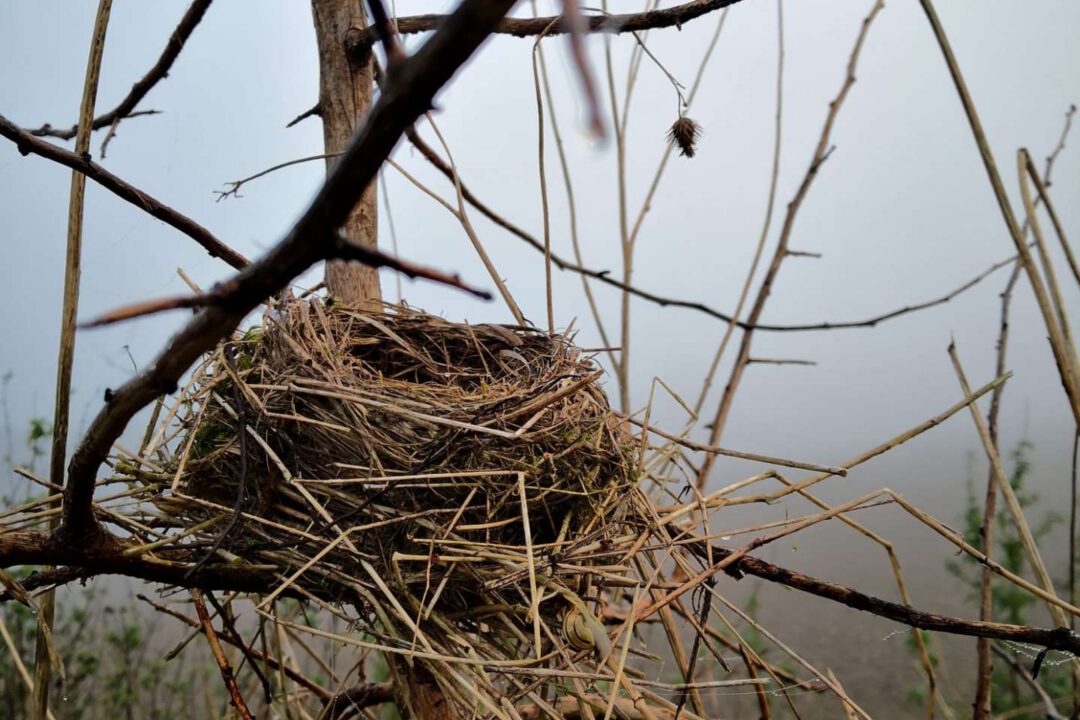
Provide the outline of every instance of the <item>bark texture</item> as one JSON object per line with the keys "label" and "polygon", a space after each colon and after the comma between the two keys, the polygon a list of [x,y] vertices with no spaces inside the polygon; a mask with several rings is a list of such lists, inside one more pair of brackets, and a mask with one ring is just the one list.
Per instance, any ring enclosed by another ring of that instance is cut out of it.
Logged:
{"label": "bark texture", "polygon": [[[320,81],[319,104],[323,125],[325,154],[339,153],[347,147],[357,125],[370,110],[374,86],[373,64],[370,47],[363,53],[350,53],[348,49],[364,31],[367,25],[362,3],[357,0],[311,0],[320,62]],[[453,720],[451,709],[431,676],[418,665],[411,666],[396,657],[390,659],[397,705],[405,717],[415,720]],[[378,270],[371,266],[332,260],[326,264],[325,280],[329,294],[346,303],[376,307],[382,298]],[[372,181],[364,191],[360,200],[342,227],[342,232],[349,243],[373,248],[377,246],[376,184]],[[332,167],[338,158],[327,158],[327,170]]]}
{"label": "bark texture", "polygon": [[[374,84],[372,58],[370,52],[350,57],[347,49],[355,37],[363,33],[366,23],[362,3],[357,0],[311,0],[319,55],[320,71],[319,103],[324,129],[324,147],[327,154],[339,153],[347,147],[357,125],[371,107]],[[377,304],[381,299],[378,269],[361,264],[333,260],[326,265],[325,279],[329,293],[337,299],[352,304]],[[371,182],[341,230],[345,237],[352,244],[374,248],[377,244],[376,184]],[[338,158],[327,158],[328,171]]]}

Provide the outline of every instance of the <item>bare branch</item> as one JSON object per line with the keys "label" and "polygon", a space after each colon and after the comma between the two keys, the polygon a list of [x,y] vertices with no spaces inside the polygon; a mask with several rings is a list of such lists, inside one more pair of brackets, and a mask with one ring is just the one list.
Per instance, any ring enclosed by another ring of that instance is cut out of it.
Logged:
{"label": "bare branch", "polygon": [[1031,672],[1019,662],[996,646],[992,646],[993,652],[1006,662],[1031,688],[1039,698],[1043,706],[1046,720],[1066,720],[1065,716],[1058,712],[1054,700],[1033,676]]}
{"label": "bare branch", "polygon": [[[611,270],[599,270],[583,266],[552,251],[551,262],[561,270],[573,272],[589,277],[662,307],[676,307],[696,311],[746,330],[759,330],[765,332],[800,332],[863,328],[872,328],[881,323],[909,314],[945,304],[971,289],[1002,268],[1016,261],[1015,255],[996,263],[956,288],[933,299],[905,306],[864,319],[789,325],[745,322],[737,320],[731,315],[703,303],[664,296],[623,282],[611,276]],[[500,215],[482,201],[462,181],[461,186],[462,196],[469,204],[494,223],[525,242],[539,252],[546,252],[543,242]],[[406,131],[406,137],[428,162],[448,178],[453,180],[453,170],[419,135],[413,127]],[[262,175],[264,172],[237,182],[242,184]],[[278,169],[300,161],[291,161],[270,169]],[[301,160],[316,159],[323,156]]]}
{"label": "bare branch", "polygon": [[[614,34],[670,27],[681,28],[682,24],[715,11],[734,5],[741,0],[692,0],[673,7],[638,13],[611,15],[597,15],[584,18],[584,30],[595,33],[610,33]],[[550,16],[527,19],[505,18],[493,33],[522,37],[545,35],[549,36],[569,33],[573,30],[572,19],[562,16]],[[436,14],[426,14],[396,19],[396,31],[402,35],[415,34],[433,30],[441,26],[448,16]],[[355,57],[364,57],[378,38],[375,28],[368,28],[348,38],[349,52]]]}
{"label": "bare branch", "polygon": [[192,589],[191,594],[204,634],[229,694],[231,703],[242,720],[254,720],[242,696],[236,681],[235,675],[228,659],[225,655],[204,602],[201,591]]}
{"label": "bare branch", "polygon": [[[343,241],[326,257],[336,259],[360,262],[371,267],[386,267],[414,279],[425,279],[459,289],[484,300],[492,300],[492,294],[488,291],[465,284],[458,275],[445,273],[415,264],[372,248],[351,245]],[[92,320],[81,323],[78,327],[85,329],[101,327],[170,310],[205,307],[230,301],[227,293],[218,287],[205,294],[171,297],[139,302],[110,311]]]}
{"label": "bare branch", "polygon": [[[325,701],[332,697],[329,692],[292,668],[289,664],[280,660],[272,655],[266,655],[252,648],[241,648],[254,659],[282,672],[292,680]],[[191,618],[166,605],[154,601],[139,593],[136,597],[159,612],[179,620],[188,626],[202,631],[202,627],[199,621]],[[223,635],[218,638],[231,645],[239,647],[238,641],[229,635]]]}
{"label": "bare branch", "polygon": [[[141,556],[124,556],[121,546],[74,545],[56,541],[43,532],[16,531],[0,535],[0,566],[52,564],[76,567],[99,574],[117,574],[180,587],[199,587],[255,593],[267,593],[281,582],[275,574],[234,564],[208,564],[190,579],[186,577],[188,563]],[[831,583],[766,562],[744,554],[726,566],[725,571],[736,578],[751,575],[907,625],[926,630],[1028,643],[1051,649],[1080,654],[1080,635],[1066,628],[1049,629],[989,622],[971,621],[921,611],[866,594],[849,587]],[[714,565],[722,562],[735,551],[717,546],[707,547],[705,542],[684,543],[694,554],[705,559],[711,558]]]}
{"label": "bare branch", "polygon": [[298,124],[302,121],[310,117],[321,116],[322,112],[321,104],[317,103],[314,106],[296,116],[295,118],[286,125],[286,128],[290,128]]}
{"label": "bare branch", "polygon": [[[802,181],[788,206],[773,257],[766,270],[747,318],[748,325],[757,325],[764,311],[783,262],[787,258],[790,240],[799,211],[810,191],[821,167],[829,158],[835,147],[831,144],[832,132],[836,119],[856,80],[856,70],[870,27],[884,6],[884,0],[876,0],[863,20],[847,63],[841,88],[831,102],[813,155]],[[749,328],[742,336],[736,358],[711,425],[709,444],[718,444],[723,433],[750,354],[754,332]],[[705,486],[715,458],[708,455],[699,471],[697,482],[699,489]]]}
{"label": "bare branch", "polygon": [[324,715],[330,720],[340,720],[357,715],[362,709],[394,700],[393,683],[389,682],[376,683],[364,682],[336,694],[327,701]]}
{"label": "bare branch", "polygon": [[116,195],[195,240],[200,245],[213,257],[219,257],[237,270],[246,266],[249,262],[243,256],[220,241],[208,230],[192,219],[180,213],[148,194],[125,181],[91,160],[89,155],[81,156],[38,138],[19,128],[0,114],[0,135],[15,143],[20,153],[24,155],[33,154],[58,163],[82,173]]}
{"label": "bare branch", "polygon": [[69,465],[64,501],[64,523],[58,532],[70,542],[79,543],[84,536],[99,536],[103,532],[93,516],[92,503],[96,472],[132,417],[160,395],[173,392],[180,377],[204,353],[234,330],[249,312],[313,264],[329,257],[340,257],[337,231],[406,129],[430,107],[435,95],[470,57],[514,3],[510,0],[464,0],[427,43],[399,65],[394,82],[386,86],[345,152],[306,211],[282,241],[267,254],[221,285],[221,301],[198,315],[172,339],[149,367],[119,388],[91,424]]}
{"label": "bare branch", "polygon": [[[1046,629],[989,622],[964,620],[930,613],[868,595],[852,588],[831,583],[778,566],[750,556],[744,556],[727,567],[740,572],[774,582],[863,611],[899,622],[905,625],[925,630],[977,637],[987,637],[1029,643],[1048,648],[1077,654],[1080,650],[1080,635],[1066,628]],[[709,549],[703,541],[689,546],[692,552],[699,557],[708,560],[710,549],[713,564],[719,564],[736,551],[716,546]]]}
{"label": "bare branch", "polygon": [[[126,97],[112,110],[99,116],[93,120],[92,129],[96,130],[108,127],[111,133],[115,133],[115,125],[123,119],[143,115],[158,114],[153,110],[135,112],[135,108],[157,83],[167,77],[169,71],[213,0],[194,0],[171,35],[166,46],[158,60],[142,78],[134,84]],[[40,137],[45,136],[68,140],[74,138],[77,132],[77,125],[64,130],[53,128],[49,123],[38,128],[27,131],[32,135]]]}

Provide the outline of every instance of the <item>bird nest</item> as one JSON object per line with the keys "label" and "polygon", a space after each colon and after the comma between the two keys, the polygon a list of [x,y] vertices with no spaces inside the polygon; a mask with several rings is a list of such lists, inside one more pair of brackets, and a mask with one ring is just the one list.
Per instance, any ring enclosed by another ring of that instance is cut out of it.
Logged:
{"label": "bird nest", "polygon": [[[437,611],[441,618],[472,618],[477,608],[500,609],[524,628],[533,602],[549,622],[562,621],[569,604],[560,594],[585,598],[600,544],[616,528],[637,468],[635,446],[610,408],[594,361],[564,337],[524,327],[457,324],[400,306],[374,313],[318,300],[293,301],[267,313],[262,325],[221,346],[205,360],[181,394],[178,417],[162,421],[172,428],[172,451],[157,478],[170,477],[171,490],[154,500],[160,512],[183,527],[187,547],[201,547],[204,557],[268,567],[282,579],[276,591],[351,602],[381,625],[398,625],[382,612],[396,604],[410,616]],[[542,581],[560,585],[547,602],[536,602],[537,566],[543,563]]]}

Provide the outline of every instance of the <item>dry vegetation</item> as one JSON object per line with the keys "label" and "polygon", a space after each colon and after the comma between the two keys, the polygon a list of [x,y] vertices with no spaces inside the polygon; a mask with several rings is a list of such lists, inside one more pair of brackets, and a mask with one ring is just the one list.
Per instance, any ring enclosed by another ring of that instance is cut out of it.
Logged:
{"label": "dry vegetation", "polygon": [[[87,177],[154,214],[240,270],[211,291],[124,307],[95,325],[180,307],[199,312],[151,365],[109,396],[71,457],[64,456],[77,283],[67,283],[55,441],[49,478],[22,467],[16,472],[48,492],[0,511],[0,572],[6,602],[33,610],[0,618],[16,684],[1,687],[10,708],[45,714],[49,687],[66,664],[66,687],[113,675],[134,694],[111,709],[137,717],[139,684],[183,694],[197,676],[130,673],[147,647],[124,626],[106,641],[120,668],[102,671],[70,656],[84,640],[52,616],[54,588],[98,575],[122,575],[158,584],[162,597],[144,601],[188,635],[167,657],[184,657],[193,638],[205,638],[200,673],[211,659],[224,688],[207,693],[207,716],[322,718],[374,717],[392,706],[414,717],[705,719],[730,711],[724,699],[744,693],[755,701],[754,716],[796,715],[803,695],[825,698],[849,718],[870,717],[834,674],[811,664],[719,591],[717,579],[751,576],[907,625],[927,683],[925,715],[990,717],[993,662],[1030,687],[1036,715],[1075,718],[1080,671],[1075,578],[1055,585],[996,440],[1000,389],[1006,384],[1009,297],[1022,280],[1034,289],[1067,402],[1080,422],[1080,369],[1062,290],[1080,277],[1047,187],[1071,121],[1041,174],[1024,150],[1017,153],[1023,212],[1014,210],[931,0],[921,2],[955,83],[1017,254],[942,297],[852,324],[870,326],[949,301],[1004,266],[1013,267],[1003,302],[998,376],[973,390],[953,350],[958,393],[935,415],[836,467],[740,452],[719,445],[736,394],[758,332],[794,329],[759,324],[800,211],[831,148],[833,125],[855,83],[860,54],[884,3],[870,3],[804,177],[785,210],[772,256],[765,255],[776,191],[776,160],[766,218],[737,308],[727,315],[698,302],[660,297],[634,285],[634,250],[641,224],[673,150],[691,158],[701,129],[687,114],[732,1],[694,2],[632,15],[582,15],[577,3],[565,0],[561,17],[503,20],[513,1],[464,0],[448,20],[423,16],[398,20],[400,34],[438,29],[407,57],[381,2],[370,1],[371,25],[348,33],[347,53],[383,86],[346,148],[326,146],[332,172],[306,213],[268,254],[250,264],[196,223],[83,158],[93,128],[114,130],[168,71],[211,2],[193,2],[161,59],[118,108],[94,119],[94,98],[110,3],[101,2],[80,122],[72,131],[24,131],[0,116],[0,133],[23,151],[66,164],[74,169],[69,262],[77,277],[83,187]],[[368,296],[342,303],[334,284],[299,292],[290,283],[317,261],[355,261],[475,291],[461,280],[352,242],[351,226],[371,221],[352,213],[402,135],[454,183],[455,198],[447,201],[392,161],[387,161],[453,213],[481,256],[515,324],[466,326]],[[541,238],[510,224],[465,187],[428,109],[435,94],[492,31],[532,37],[545,219]],[[580,45],[587,32],[601,30],[606,42],[636,42],[620,109],[609,51],[606,55],[624,270],[618,279],[583,266],[574,228],[572,262],[552,252],[543,161],[545,136],[553,138],[571,210],[575,202],[540,39],[566,32],[594,119],[601,118],[599,86]],[[992,470],[977,536],[964,535],[887,487],[830,507],[814,489],[955,417],[973,420]],[[728,324],[686,428],[655,428],[650,405],[636,413],[629,403],[630,300],[632,296],[710,314]],[[689,92],[672,79],[680,102],[671,144],[636,220],[629,211],[625,192],[626,116],[636,73],[653,58],[642,32],[694,20],[718,10],[716,33]],[[856,520],[852,511],[884,503],[905,512],[979,564],[981,612],[978,620],[939,616],[912,607],[893,544]],[[764,562],[753,554],[763,546],[829,520],[841,521],[885,550],[897,585],[895,602]],[[543,252],[548,273],[548,329],[527,324],[468,219],[475,210]],[[600,387],[599,360],[554,330],[550,276],[555,267],[579,273],[620,392],[614,409]],[[976,697],[959,707],[947,699],[927,632],[980,637]],[[751,539],[734,549],[720,546],[713,528],[748,503],[778,503],[798,496],[816,511],[740,531]],[[992,591],[1005,587],[1046,606],[1053,628],[995,616]],[[767,464],[771,469],[721,488],[709,488],[710,468],[719,455]],[[739,345],[716,412],[705,413],[706,394],[736,333]],[[623,300],[616,334],[592,298],[597,282],[616,287]],[[149,406],[153,417],[138,448],[119,441],[134,415]],[[994,555],[999,500],[1017,558]],[[783,83],[783,16],[779,2],[777,136]],[[413,126],[427,116],[442,152],[423,144]],[[1051,695],[1041,684],[1051,666],[1070,673]],[[692,441],[700,417],[710,418],[708,443]],[[74,154],[39,137],[77,138]],[[191,717],[191,708],[164,700],[170,717]],[[25,662],[37,617],[37,655]],[[385,73],[371,46],[383,42]],[[1015,658],[1026,647],[1034,657],[1030,666]],[[76,716],[54,701],[55,717]],[[1055,240],[1067,261],[1055,268]],[[233,183],[229,195],[263,173]],[[1068,530],[1073,563],[1075,513]],[[1040,204],[1054,231],[1042,230]],[[991,398],[989,418],[975,403]],[[239,328],[254,309],[260,319]]]}

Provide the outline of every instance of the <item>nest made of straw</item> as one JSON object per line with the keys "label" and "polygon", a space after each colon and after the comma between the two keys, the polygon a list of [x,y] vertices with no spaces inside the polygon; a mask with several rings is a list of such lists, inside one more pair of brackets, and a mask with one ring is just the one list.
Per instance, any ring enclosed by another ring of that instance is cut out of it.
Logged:
{"label": "nest made of straw", "polygon": [[[595,363],[565,337],[523,327],[457,324],[400,306],[373,312],[313,300],[293,300],[266,314],[263,325],[224,345],[205,361],[181,399],[185,411],[172,458],[166,464],[174,492],[161,497],[157,506],[223,555],[278,568],[289,584],[325,597],[346,597],[335,590],[370,582],[372,573],[414,605],[431,604],[437,588],[440,609],[453,613],[484,605],[519,602],[530,581],[521,559],[534,563],[558,550],[565,559],[576,548],[595,547],[616,518],[634,480],[635,448],[609,407]],[[567,575],[585,576],[589,561],[581,559]]]}

